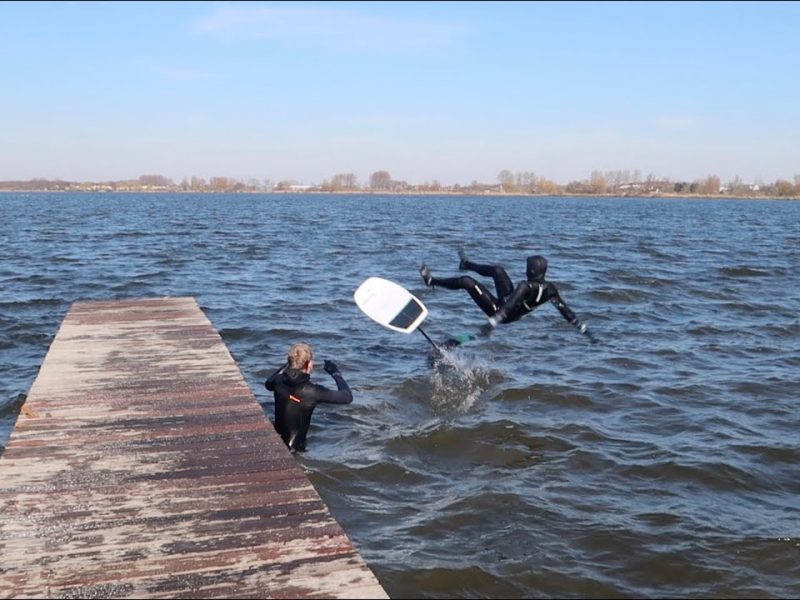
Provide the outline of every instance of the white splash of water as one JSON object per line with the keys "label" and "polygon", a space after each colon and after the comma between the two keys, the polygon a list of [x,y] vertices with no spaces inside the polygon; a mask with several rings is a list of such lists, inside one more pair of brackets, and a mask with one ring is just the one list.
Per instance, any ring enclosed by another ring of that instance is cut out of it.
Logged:
{"label": "white splash of water", "polygon": [[443,348],[441,354],[433,358],[431,377],[431,402],[435,410],[439,413],[446,414],[450,413],[463,414],[469,411],[486,388],[488,382],[489,366],[474,355],[459,348],[447,349]]}

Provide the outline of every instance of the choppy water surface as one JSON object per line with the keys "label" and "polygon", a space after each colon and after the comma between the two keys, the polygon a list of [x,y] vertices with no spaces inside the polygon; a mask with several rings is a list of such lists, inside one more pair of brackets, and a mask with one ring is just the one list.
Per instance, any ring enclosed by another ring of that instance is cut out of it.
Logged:
{"label": "choppy water surface", "polygon": [[[319,196],[5,194],[0,199],[0,446],[7,441],[20,405],[69,306],[76,300],[193,295],[222,335],[267,415],[273,407],[262,383],[295,341],[311,342],[319,359],[335,358],[353,388],[356,402],[346,407],[319,407],[301,463],[391,597],[648,597],[671,596],[792,597],[800,596],[800,320],[800,202],[638,199]],[[436,275],[457,274],[459,245],[473,260],[504,263],[515,282],[523,276],[526,255],[545,254],[565,300],[603,341],[592,347],[548,305],[483,341],[468,343],[431,369],[423,336],[392,333],[365,318],[351,300],[356,286],[370,274],[394,279],[418,295],[431,311],[424,330],[434,338],[475,331],[485,320],[464,292],[424,289],[416,269],[425,260]],[[319,369],[315,380],[328,385],[328,376]]]}

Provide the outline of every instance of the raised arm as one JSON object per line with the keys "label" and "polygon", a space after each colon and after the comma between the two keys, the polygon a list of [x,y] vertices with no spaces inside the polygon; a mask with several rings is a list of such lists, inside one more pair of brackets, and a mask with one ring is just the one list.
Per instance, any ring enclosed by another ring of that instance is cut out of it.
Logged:
{"label": "raised arm", "polygon": [[337,386],[337,390],[330,390],[322,386],[314,385],[314,393],[316,401],[320,402],[336,404],[350,404],[353,400],[353,396],[348,384],[344,379],[337,365],[333,361],[325,360],[323,369],[335,380]]}

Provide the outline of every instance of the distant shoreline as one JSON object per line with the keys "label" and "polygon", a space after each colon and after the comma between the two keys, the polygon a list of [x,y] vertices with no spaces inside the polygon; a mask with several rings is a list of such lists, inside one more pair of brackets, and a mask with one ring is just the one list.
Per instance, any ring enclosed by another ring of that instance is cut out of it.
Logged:
{"label": "distant shoreline", "polygon": [[20,189],[0,189],[0,194],[82,194],[105,195],[156,194],[191,195],[223,195],[227,194],[277,196],[308,195],[330,196],[339,195],[388,196],[435,196],[472,197],[476,196],[495,197],[546,198],[616,198],[649,199],[659,198],[679,200],[683,199],[736,200],[778,200],[787,201],[800,200],[800,196],[708,194],[646,193],[638,194],[632,193],[616,194],[612,193],[598,194],[565,193],[549,194],[489,191],[483,192],[440,191],[395,191],[387,190],[305,191],[262,191],[256,190],[222,191],[150,190],[43,190]]}

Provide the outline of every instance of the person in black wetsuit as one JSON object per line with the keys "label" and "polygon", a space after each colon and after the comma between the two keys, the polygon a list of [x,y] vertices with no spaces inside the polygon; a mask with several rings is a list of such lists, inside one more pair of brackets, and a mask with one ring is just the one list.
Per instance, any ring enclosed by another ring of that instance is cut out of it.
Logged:
{"label": "person in black wetsuit", "polygon": [[484,276],[493,278],[497,295],[493,295],[484,285],[468,275],[458,277],[444,278],[433,277],[429,268],[424,263],[420,269],[420,274],[427,287],[437,286],[453,290],[463,289],[467,291],[475,302],[489,318],[489,323],[480,330],[487,336],[497,325],[514,322],[549,300],[554,305],[565,319],[593,342],[596,340],[586,326],[566,304],[560,296],[557,287],[551,282],[545,280],[547,261],[543,256],[535,255],[527,258],[527,279],[514,288],[512,281],[502,266],[479,264],[469,261],[463,250],[459,250],[460,261],[459,269],[463,271],[472,271]]}
{"label": "person in black wetsuit", "polygon": [[330,390],[323,386],[310,382],[310,374],[313,368],[313,352],[309,344],[294,344],[288,352],[287,363],[270,376],[265,382],[266,389],[274,393],[275,420],[274,425],[284,442],[292,452],[301,452],[306,450],[306,439],[314,409],[319,403],[348,404],[353,401],[352,392],[340,372],[338,367],[333,361],[325,360],[323,368],[336,382],[338,390]]}

